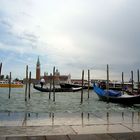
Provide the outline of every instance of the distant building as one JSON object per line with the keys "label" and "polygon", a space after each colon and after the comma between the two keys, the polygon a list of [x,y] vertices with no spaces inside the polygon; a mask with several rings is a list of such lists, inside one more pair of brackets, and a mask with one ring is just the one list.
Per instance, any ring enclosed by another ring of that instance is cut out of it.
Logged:
{"label": "distant building", "polygon": [[[54,78],[55,84],[66,83],[71,83],[71,75],[70,74],[68,75],[60,75],[60,71],[59,73],[58,68],[55,73]],[[48,83],[52,82],[53,78],[53,75],[52,74],[48,75],[47,76],[45,72],[43,78],[44,78],[46,83]]]}
{"label": "distant building", "polygon": [[[41,70],[39,57],[38,57],[36,65],[36,79],[32,79],[32,80],[34,83],[38,83],[38,81],[42,78],[46,79],[45,80],[45,83],[50,83],[53,79],[53,77],[51,73],[50,75],[46,72],[45,71],[43,76],[41,76]],[[67,83],[71,83],[71,75],[70,74],[68,75],[60,75],[60,71],[59,73],[58,69],[56,69],[54,78],[55,82],[55,84],[63,83],[63,82]]]}
{"label": "distant building", "polygon": [[40,80],[40,70],[41,72],[40,68],[40,65],[39,56],[37,61],[36,68],[36,80]]}

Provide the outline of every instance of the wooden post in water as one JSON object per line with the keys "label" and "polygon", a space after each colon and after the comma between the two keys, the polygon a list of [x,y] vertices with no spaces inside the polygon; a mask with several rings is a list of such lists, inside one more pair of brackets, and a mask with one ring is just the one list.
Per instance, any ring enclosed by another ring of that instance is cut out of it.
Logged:
{"label": "wooden post in water", "polygon": [[106,89],[109,90],[109,67],[107,63],[107,80]]}
{"label": "wooden post in water", "polygon": [[52,85],[52,72],[50,75],[50,88],[49,95],[49,99],[51,99],[51,95]]}
{"label": "wooden post in water", "polygon": [[90,70],[88,70],[88,100],[89,98],[89,93],[90,81]]}
{"label": "wooden post in water", "polygon": [[124,95],[124,73],[122,71],[122,91]]}
{"label": "wooden post in water", "polygon": [[10,99],[11,87],[11,73],[10,71],[9,82],[9,99]]}
{"label": "wooden post in water", "polygon": [[31,87],[31,72],[30,70],[29,77],[29,85],[28,89],[29,88],[28,96],[29,100],[31,96],[30,97]]}
{"label": "wooden post in water", "polygon": [[[107,63],[107,85],[106,83],[107,94],[108,96],[109,84],[109,67]],[[107,102],[109,102],[109,97],[107,97]]]}
{"label": "wooden post in water", "polygon": [[53,69],[53,100],[55,103],[55,66]]}
{"label": "wooden post in water", "polygon": [[83,89],[84,77],[84,69],[82,72],[82,84],[81,97],[81,105],[83,102]]}
{"label": "wooden post in water", "polygon": [[134,82],[133,79],[133,71],[131,71],[131,78],[132,82],[131,80],[132,84],[132,95],[133,93]]}
{"label": "wooden post in water", "polygon": [[25,93],[25,101],[27,101],[27,92],[28,80],[28,65],[26,65],[26,78],[25,82],[26,80]]}
{"label": "wooden post in water", "polygon": [[137,80],[138,84],[137,82],[138,89],[138,93],[140,88],[140,87],[139,74],[139,68],[137,71],[137,78],[138,82]]}

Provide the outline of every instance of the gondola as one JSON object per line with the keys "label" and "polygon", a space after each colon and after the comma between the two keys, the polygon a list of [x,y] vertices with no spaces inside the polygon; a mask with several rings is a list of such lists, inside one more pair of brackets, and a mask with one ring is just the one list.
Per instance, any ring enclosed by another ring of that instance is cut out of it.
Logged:
{"label": "gondola", "polygon": [[100,88],[96,85],[94,85],[93,88],[94,92],[98,95],[99,99],[103,101],[117,103],[131,105],[136,104],[140,104],[140,95],[131,95],[123,94],[119,91],[109,90],[104,90]]}
{"label": "gondola", "polygon": [[[64,83],[60,83],[61,88],[79,88],[83,86],[76,84],[74,84]],[[88,85],[84,85],[83,88],[84,89],[88,89]],[[89,86],[89,89],[93,89],[93,86]]]}
{"label": "gondola", "polygon": [[[66,88],[68,89],[64,88],[55,88],[55,93],[56,92],[76,92],[81,90],[83,88]],[[48,88],[42,88],[36,85],[33,86],[34,88],[35,89],[42,92],[53,92],[54,91],[52,88],[51,90]]]}

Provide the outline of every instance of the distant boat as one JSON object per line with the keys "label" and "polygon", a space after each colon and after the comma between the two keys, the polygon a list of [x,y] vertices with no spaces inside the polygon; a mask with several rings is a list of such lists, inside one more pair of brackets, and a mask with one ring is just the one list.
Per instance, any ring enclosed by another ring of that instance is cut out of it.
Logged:
{"label": "distant boat", "polygon": [[[55,88],[55,92],[76,92],[81,90],[83,88],[80,87],[78,88]],[[49,91],[53,92],[53,89],[50,90],[50,88],[42,88],[36,85],[33,86],[34,88],[35,89],[42,92],[51,92]]]}
{"label": "distant boat", "polygon": [[[112,83],[114,82],[109,82],[109,89],[112,90],[118,90],[118,91],[122,90],[122,84],[120,83],[114,83],[116,82]],[[100,88],[105,89],[106,89],[106,81],[102,81],[98,83]]]}
{"label": "distant boat", "polygon": [[[60,83],[61,88],[77,88],[81,87],[82,89],[82,85],[76,84],[62,83]],[[83,85],[83,89],[88,89],[88,85]],[[93,86],[89,86],[89,89],[93,89]]]}
{"label": "distant boat", "polygon": [[8,87],[15,88],[23,88],[23,84],[22,83],[17,81],[18,82],[12,81],[10,85],[9,82],[5,80],[1,80],[0,83],[0,88],[10,88]]}
{"label": "distant boat", "polygon": [[123,94],[119,91],[109,90],[104,90],[100,88],[96,85],[94,85],[94,90],[95,92],[98,96],[100,100],[108,102],[118,103],[130,105],[135,104],[140,104],[140,95],[131,95]]}

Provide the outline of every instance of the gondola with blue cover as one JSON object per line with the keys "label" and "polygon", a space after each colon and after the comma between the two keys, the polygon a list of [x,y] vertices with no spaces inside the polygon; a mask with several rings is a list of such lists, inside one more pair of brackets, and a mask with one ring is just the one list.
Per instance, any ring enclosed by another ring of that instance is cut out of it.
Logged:
{"label": "gondola with blue cover", "polygon": [[132,105],[133,104],[140,104],[140,95],[132,95],[122,94],[121,91],[108,90],[104,90],[99,87],[95,84],[94,84],[93,88],[94,92],[98,95],[99,99],[103,101],[117,103]]}

